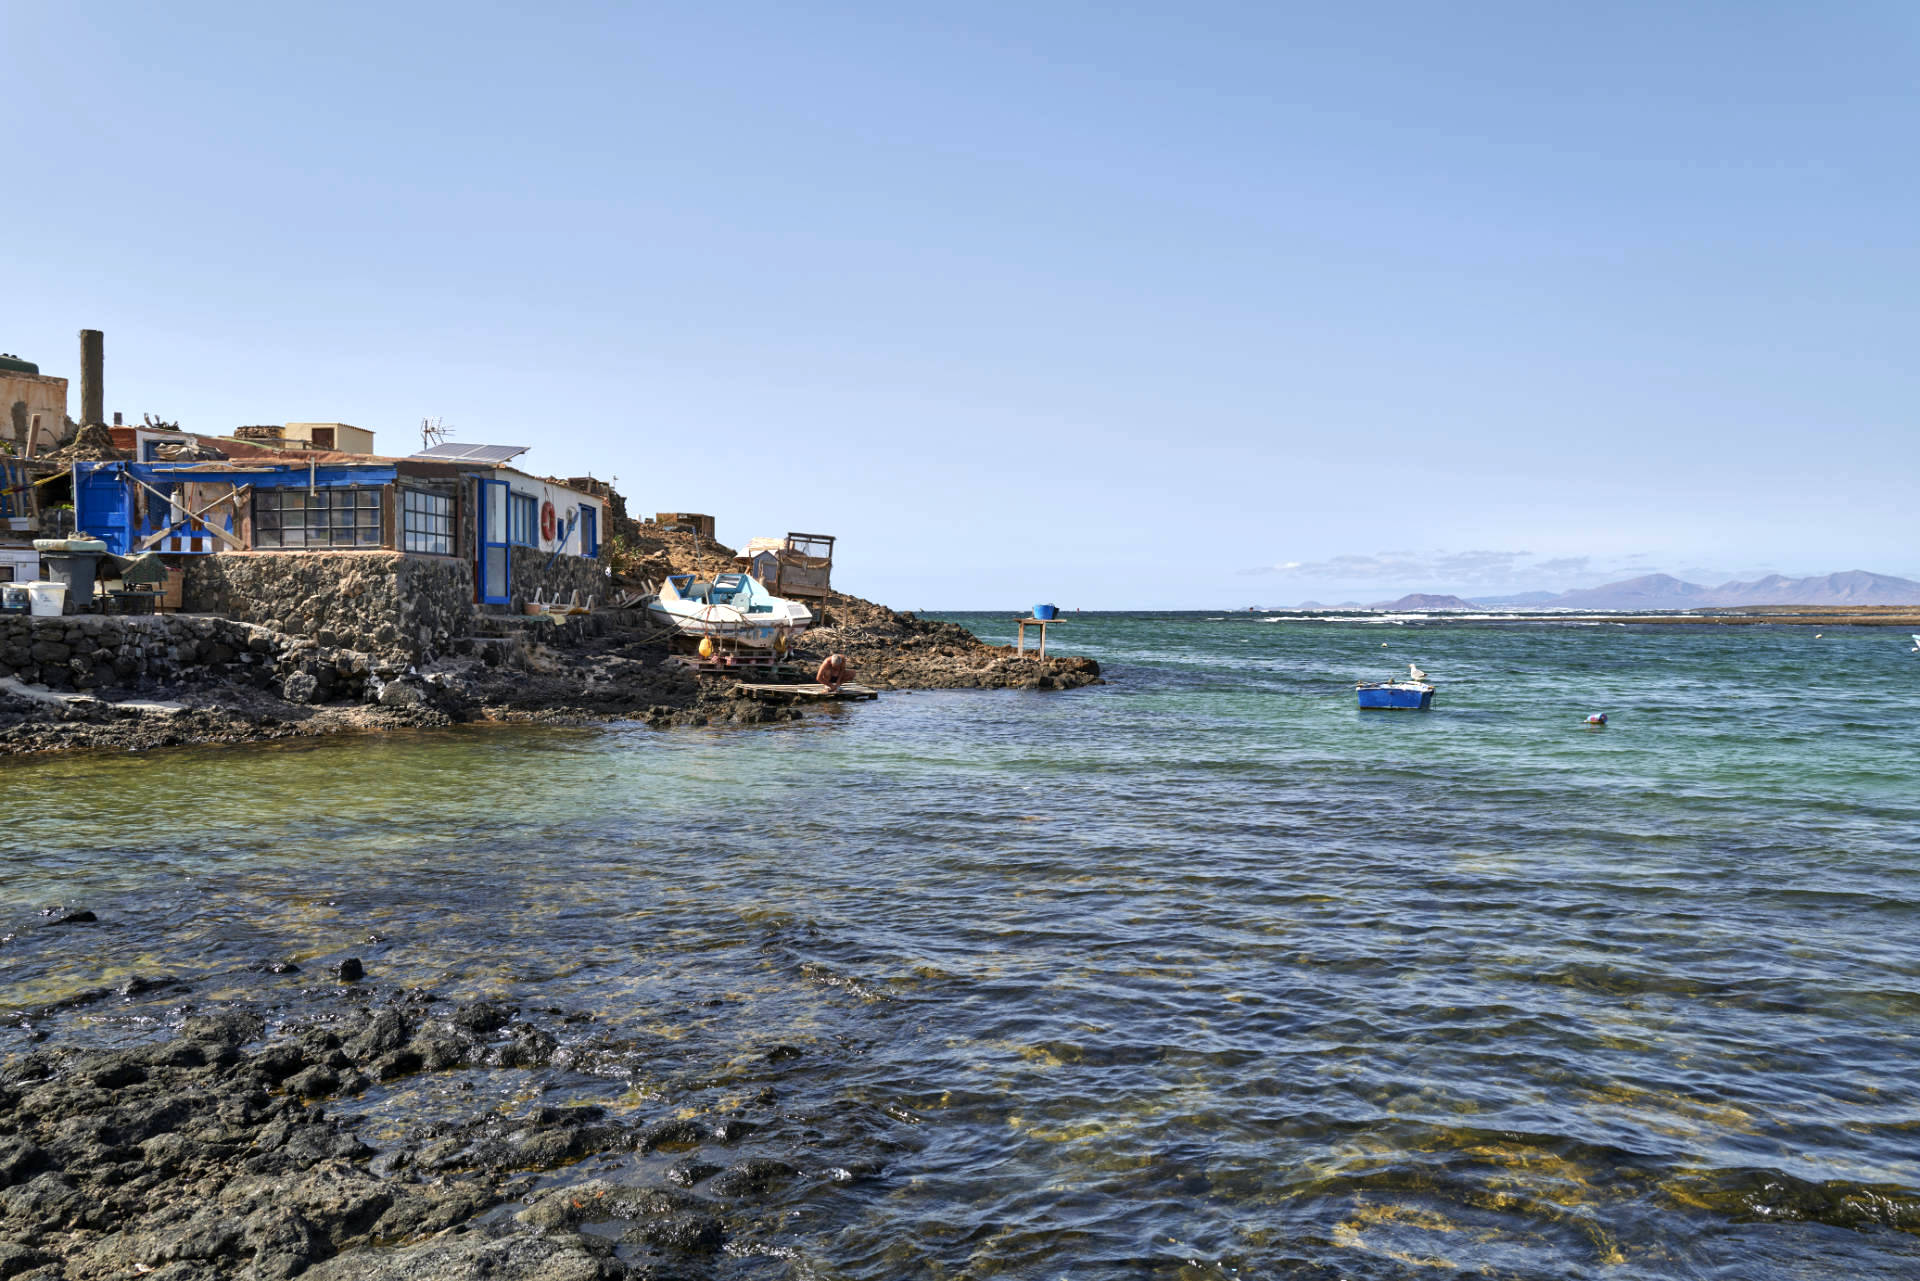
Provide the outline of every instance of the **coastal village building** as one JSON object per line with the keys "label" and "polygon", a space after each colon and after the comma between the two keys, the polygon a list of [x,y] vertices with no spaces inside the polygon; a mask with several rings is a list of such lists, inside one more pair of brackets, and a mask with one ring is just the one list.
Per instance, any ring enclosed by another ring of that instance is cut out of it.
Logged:
{"label": "coastal village building", "polygon": [[64,431],[67,417],[68,379],[41,374],[37,364],[9,354],[0,354],[0,440],[12,445],[14,455],[23,457],[55,448]]}
{"label": "coastal village building", "polygon": [[352,453],[373,453],[374,432],[338,422],[292,422],[285,424],[281,439],[286,443],[319,450],[336,450]]}
{"label": "coastal village building", "polygon": [[[500,637],[518,629],[504,619],[536,613],[551,623],[555,605],[589,607],[612,598],[602,540],[641,537],[612,484],[588,476],[570,480],[543,477],[516,466],[526,447],[445,442],[407,456],[376,454],[374,432],[335,420],[241,427],[224,436],[196,433],[147,417],[137,426],[103,414],[104,337],[98,330],[80,333],[81,424],[71,428],[65,409],[66,379],[42,378],[31,362],[12,359],[0,367],[7,395],[39,412],[39,434],[0,453],[0,578],[31,579],[73,572],[67,558],[86,555],[93,539],[106,548],[98,573],[114,611],[157,607],[262,627],[280,635],[415,662],[470,648],[465,638]],[[659,523],[716,537],[711,515],[662,512]],[[71,537],[89,541],[57,553],[33,542]],[[132,589],[139,581],[165,584],[158,599]],[[16,592],[8,608],[25,608]]]}
{"label": "coastal village building", "polygon": [[599,557],[602,499],[496,463],[423,457],[391,459],[312,450],[304,461],[234,441],[195,437],[204,446],[237,445],[236,456],[220,461],[74,463],[74,524],[121,557],[151,551],[180,555],[386,551],[461,561],[470,569],[475,603],[498,604],[557,587],[549,580],[561,557],[591,561]]}

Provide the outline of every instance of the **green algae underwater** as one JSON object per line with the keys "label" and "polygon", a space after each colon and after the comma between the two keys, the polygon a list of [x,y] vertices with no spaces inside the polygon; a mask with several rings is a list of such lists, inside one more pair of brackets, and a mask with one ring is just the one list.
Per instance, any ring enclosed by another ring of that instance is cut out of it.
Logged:
{"label": "green algae underwater", "polygon": [[[664,732],[635,727],[472,729],[239,748],[10,760],[0,958],[0,1057],[47,1045],[121,1045],[161,1037],[185,1012],[244,1002],[285,1019],[326,1002],[328,965],[357,955],[373,983],[571,1011],[660,1047],[657,1071],[610,1080],[556,1066],[494,1076],[460,1099],[422,1073],[351,1101],[369,1143],[434,1110],[586,1101],[665,1116],[726,1103],[773,1053],[795,1057],[757,1151],[834,1177],[802,1178],[775,1196],[779,1228],[709,1265],[725,1277],[1895,1277],[1920,1273],[1920,789],[1906,637],[1872,629],[1360,624],[1264,615],[1069,615],[1052,643],[1099,659],[1112,683],[1072,693],[952,691],[895,695],[784,727]],[[1402,673],[1413,661],[1440,690],[1429,713],[1358,713],[1351,684]],[[1012,639],[1004,616],[953,615],[992,641]],[[41,912],[61,903],[100,919],[56,929]]]}

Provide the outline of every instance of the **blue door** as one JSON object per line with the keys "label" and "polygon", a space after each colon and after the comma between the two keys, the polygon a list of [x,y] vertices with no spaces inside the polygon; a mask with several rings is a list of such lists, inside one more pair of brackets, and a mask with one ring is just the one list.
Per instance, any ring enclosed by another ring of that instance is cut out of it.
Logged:
{"label": "blue door", "polygon": [[74,483],[75,533],[84,532],[102,540],[113,554],[124,557],[131,553],[133,538],[133,486],[125,477],[123,465],[80,462],[73,467]]}
{"label": "blue door", "polygon": [[599,545],[597,526],[597,512],[593,509],[582,505],[579,509],[578,519],[580,532],[579,553],[582,557],[592,558],[597,556]]}
{"label": "blue door", "polygon": [[486,603],[504,604],[509,602],[511,591],[510,554],[508,540],[509,485],[505,480],[479,480],[479,543],[477,555],[476,574],[481,600]]}

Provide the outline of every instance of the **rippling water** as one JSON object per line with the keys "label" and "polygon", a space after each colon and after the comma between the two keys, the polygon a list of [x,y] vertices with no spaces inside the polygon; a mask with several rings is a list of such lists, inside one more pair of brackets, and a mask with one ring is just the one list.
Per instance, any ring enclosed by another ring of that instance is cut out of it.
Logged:
{"label": "rippling water", "polygon": [[[551,1073],[543,1091],[655,1107],[706,1107],[745,1090],[772,1045],[802,1048],[761,1146],[807,1167],[865,1162],[873,1178],[796,1184],[784,1220],[724,1265],[739,1277],[1130,1276],[1892,1277],[1920,1273],[1920,786],[1910,692],[1920,669],[1904,638],[1869,629],[1376,626],[1224,615],[1071,618],[1056,637],[1107,666],[1112,684],[1074,693],[908,693],[777,729],[660,733],[634,728],[476,730],[252,748],[0,763],[9,809],[0,987],[0,1055],[53,1040],[115,1042],[157,1034],[183,1001],[316,1001],[310,975],[330,957],[361,955],[372,980],[582,1011],[662,1046],[658,1079],[609,1083]],[[1413,660],[1441,685],[1432,713],[1357,713],[1350,686]],[[132,974],[180,976],[189,992],[60,1004]],[[429,1080],[361,1100],[376,1124],[438,1106]],[[44,928],[38,910],[56,902],[95,909],[98,926]],[[249,968],[285,955],[307,964],[306,980]],[[997,640],[1000,618],[960,617]]]}

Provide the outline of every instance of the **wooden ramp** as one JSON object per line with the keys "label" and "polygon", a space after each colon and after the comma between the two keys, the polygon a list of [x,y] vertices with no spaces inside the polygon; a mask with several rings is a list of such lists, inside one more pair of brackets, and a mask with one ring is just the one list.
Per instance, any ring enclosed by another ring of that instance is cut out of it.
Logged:
{"label": "wooden ramp", "polygon": [[663,660],[663,665],[678,668],[696,676],[730,678],[800,676],[814,671],[814,665],[803,665],[778,659],[770,655],[760,656],[735,656],[735,662],[725,662],[718,656],[714,659],[704,659],[696,655],[672,654]]}
{"label": "wooden ramp", "polygon": [[827,686],[817,683],[789,684],[759,684],[741,683],[737,688],[758,700],[780,702],[867,701],[878,699],[878,691],[855,683],[842,684],[837,690],[829,690]]}

